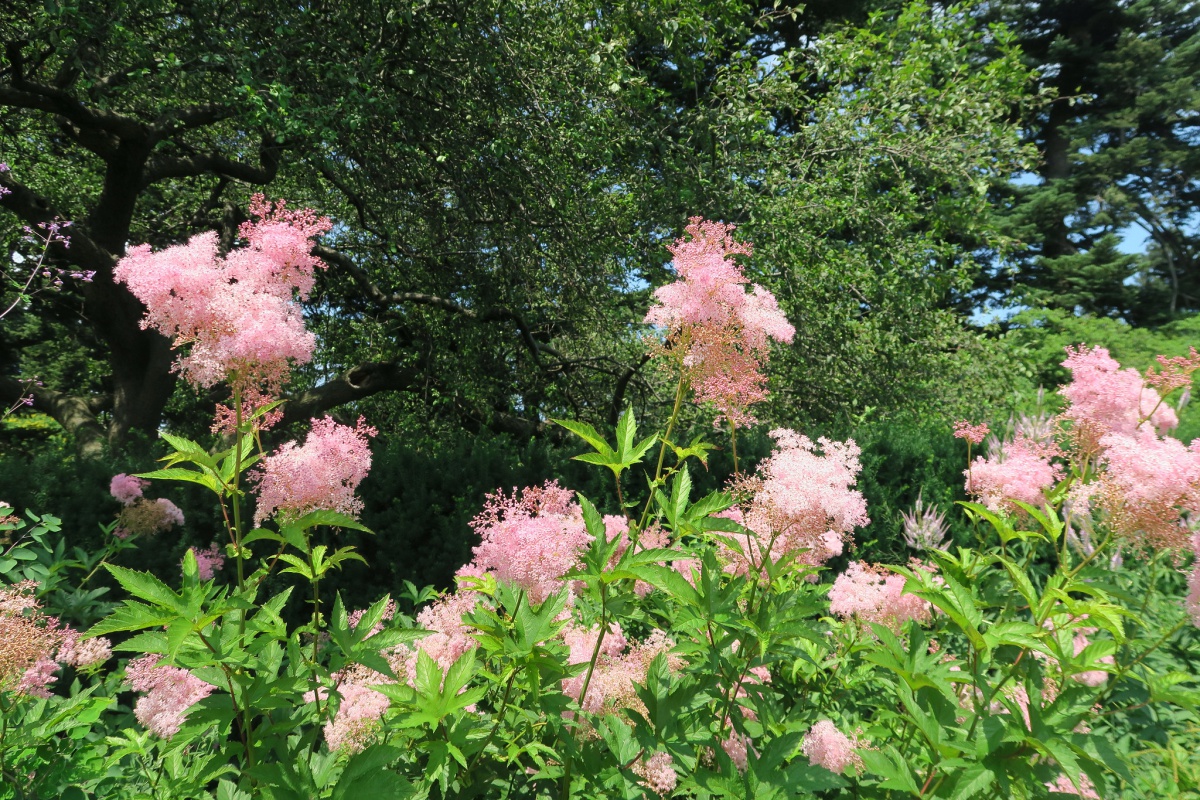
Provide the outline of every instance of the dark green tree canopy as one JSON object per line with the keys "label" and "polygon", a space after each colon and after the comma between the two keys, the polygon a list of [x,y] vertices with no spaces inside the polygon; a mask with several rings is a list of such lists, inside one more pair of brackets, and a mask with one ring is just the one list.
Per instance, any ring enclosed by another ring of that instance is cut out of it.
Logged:
{"label": "dark green tree canopy", "polygon": [[376,415],[530,434],[564,411],[603,422],[629,401],[652,405],[662,399],[655,372],[646,370],[641,322],[651,288],[671,279],[664,245],[693,213],[739,223],[756,244],[755,279],[776,291],[801,330],[794,349],[781,355],[776,414],[795,419],[837,416],[852,393],[862,406],[892,407],[937,394],[935,376],[973,345],[947,298],[975,272],[973,252],[991,241],[983,212],[986,186],[1015,170],[1024,156],[1006,112],[1020,97],[1026,78],[1000,31],[981,31],[967,12],[916,5],[851,26],[728,0],[680,3],[456,2],[317,4],[266,9],[216,1],[131,0],[119,3],[81,2],[4,12],[5,57],[0,72],[0,129],[11,172],[2,176],[9,221],[31,225],[57,217],[73,220],[71,249],[51,248],[53,260],[96,272],[94,281],[35,296],[0,331],[0,389],[10,398],[22,391],[17,376],[41,374],[35,404],[74,433],[84,450],[122,441],[130,431],[185,424],[197,400],[175,384],[168,341],[139,327],[142,308],[110,275],[128,243],[171,244],[215,228],[229,248],[254,190],[319,209],[337,224],[316,250],[328,264],[308,313],[321,351],[291,384],[286,416],[298,421],[348,403],[368,404]]}

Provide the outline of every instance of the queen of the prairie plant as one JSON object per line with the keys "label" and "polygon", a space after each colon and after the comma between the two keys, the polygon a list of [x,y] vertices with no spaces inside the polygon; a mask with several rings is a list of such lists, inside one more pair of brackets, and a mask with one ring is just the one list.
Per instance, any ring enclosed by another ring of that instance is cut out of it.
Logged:
{"label": "queen of the prairie plant", "polygon": [[634,766],[634,771],[642,780],[643,785],[660,796],[666,796],[672,793],[677,785],[678,777],[673,766],[673,758],[668,752],[658,751],[644,759],[639,759]]}
{"label": "queen of the prairie plant", "polygon": [[186,711],[193,705],[211,694],[215,687],[200,679],[184,669],[167,665],[156,666],[161,656],[151,654],[130,661],[126,667],[126,680],[132,690],[146,693],[135,703],[134,714],[140,723],[161,738],[168,739],[177,734],[186,718]]}
{"label": "queen of the prairie plant", "polygon": [[287,442],[273,454],[266,456],[252,476],[258,485],[258,500],[255,517],[256,525],[276,515],[294,519],[313,510],[333,510],[355,517],[362,509],[362,501],[355,496],[355,490],[371,469],[371,454],[367,438],[377,433],[360,418],[355,427],[340,425],[329,417],[314,421],[303,445]]}
{"label": "queen of the prairie plant", "polygon": [[685,230],[690,238],[680,238],[670,247],[678,280],[655,291],[656,303],[648,312],[644,321],[667,329],[667,344],[655,348],[676,357],[698,401],[711,403],[722,417],[739,426],[754,423],[748,407],[766,398],[766,377],[761,370],[766,361],[771,340],[790,344],[796,331],[779,309],[775,297],[766,289],[755,284],[746,292],[748,280],[733,257],[752,253],[750,244],[733,240],[733,226],[693,217]]}
{"label": "queen of the prairie plant", "polygon": [[57,617],[46,614],[35,594],[37,584],[33,581],[24,581],[0,589],[0,691],[12,690],[21,695],[49,697],[49,685],[55,681],[60,664],[86,669],[107,660],[111,655],[111,642],[103,637],[82,641],[79,632],[61,623]]}
{"label": "queen of the prairie plant", "polygon": [[855,766],[861,769],[863,764],[862,759],[858,752],[859,746],[857,742],[844,734],[829,720],[821,720],[812,726],[803,738],[802,753],[810,759],[811,765],[823,767],[841,775],[849,766]]}
{"label": "queen of the prairie plant", "polygon": [[1070,404],[1061,416],[1072,424],[1071,437],[1082,452],[1094,452],[1100,445],[1100,440],[1107,434],[1132,435],[1143,426],[1151,426],[1161,432],[1178,427],[1179,421],[1173,409],[1163,402],[1159,392],[1147,385],[1141,374],[1132,368],[1122,369],[1103,347],[1089,348],[1082,346],[1077,348],[1067,347],[1068,358],[1061,364],[1071,372],[1071,381],[1059,391]]}
{"label": "queen of the prairie plant", "polygon": [[840,554],[855,528],[869,524],[864,496],[853,487],[861,467],[859,460],[860,450],[852,440],[837,442],[822,438],[816,442],[791,430],[777,429],[770,434],[778,443],[775,452],[760,464],[756,474],[740,483],[739,490],[751,497],[744,510],[734,513],[751,533],[748,537],[734,536],[737,547],[724,548],[732,570],[743,574],[761,569],[763,555],[769,553],[774,561],[789,554],[796,555],[799,563],[817,566]]}
{"label": "queen of the prairie plant", "polygon": [[500,491],[489,495],[485,507],[470,524],[482,541],[473,549],[474,559],[467,569],[473,574],[492,572],[498,580],[514,583],[524,589],[532,602],[539,603],[561,587],[562,577],[579,563],[581,555],[592,539],[585,527],[580,506],[571,492],[551,481],[540,487],[528,487],[509,496]]}
{"label": "queen of the prairie plant", "polygon": [[[883,625],[899,632],[908,620],[915,620],[920,623],[928,623],[932,617],[930,603],[912,594],[905,593],[907,578],[886,569],[859,561],[850,562],[845,572],[838,576],[829,592],[830,611],[838,617]],[[914,568],[922,568],[920,564],[914,563]]]}
{"label": "queen of the prairie plant", "polygon": [[1045,494],[1064,474],[1063,467],[1052,460],[1061,453],[1055,445],[1041,443],[1019,435],[1010,442],[1004,443],[998,452],[978,457],[963,474],[967,477],[965,489],[968,493],[977,497],[992,510],[1014,509],[1013,500],[1039,506],[1044,502]]}
{"label": "queen of the prairie plant", "polygon": [[256,194],[249,209],[259,220],[243,224],[238,231],[247,244],[221,257],[215,232],[200,233],[188,242],[154,253],[148,244],[132,248],[114,269],[114,277],[148,307],[142,326],[155,329],[174,340],[175,347],[190,345],[189,351],[178,358],[176,366],[185,379],[203,389],[224,380],[233,378],[235,390],[253,390],[264,385],[272,390],[286,380],[290,364],[310,361],[316,338],[305,330],[300,300],[306,299],[314,283],[314,269],[325,265],[311,254],[311,238],[329,230],[331,222],[309,210],[289,211],[283,201],[272,205]]}

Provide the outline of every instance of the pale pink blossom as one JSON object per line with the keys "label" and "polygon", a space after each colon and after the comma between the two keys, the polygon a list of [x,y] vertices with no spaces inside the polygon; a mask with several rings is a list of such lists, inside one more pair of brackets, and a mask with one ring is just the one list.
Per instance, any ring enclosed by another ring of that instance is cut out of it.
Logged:
{"label": "pale pink blossom", "polygon": [[822,720],[815,724],[803,738],[802,753],[809,758],[811,765],[823,767],[837,774],[842,774],[850,766],[862,769],[862,760],[857,751],[859,747],[858,743],[838,730],[830,720]]}
{"label": "pale pink blossom", "polygon": [[737,770],[744,773],[748,762],[749,742],[749,737],[733,732],[729,737],[721,742],[722,748],[729,757]]}
{"label": "pale pink blossom", "polygon": [[633,767],[634,772],[642,779],[642,784],[660,796],[670,795],[675,789],[677,784],[677,775],[673,767],[673,758],[668,752],[658,751],[648,758],[639,760]]}
{"label": "pale pink blossom", "polygon": [[899,631],[909,619],[925,624],[931,620],[932,608],[930,603],[912,594],[906,594],[907,578],[882,567],[856,561],[850,563],[845,572],[838,576],[829,592],[830,612],[844,619],[856,618],[862,622],[875,623]]}
{"label": "pale pink blossom", "polygon": [[168,529],[173,526],[178,525],[183,525],[185,521],[182,510],[171,501],[165,498],[159,498],[154,501],[161,511],[164,522],[164,529]]}
{"label": "pale pink blossom", "polygon": [[1046,788],[1053,792],[1078,796],[1087,800],[1101,800],[1094,784],[1087,775],[1081,773],[1078,777],[1078,788],[1073,784],[1067,775],[1059,775],[1055,781],[1046,783]]}
{"label": "pale pink blossom", "polygon": [[[381,727],[381,720],[389,705],[389,698],[367,686],[354,683],[342,683],[338,688],[341,699],[337,710],[323,728],[325,738],[330,750],[354,754],[366,748],[375,738]],[[385,681],[381,675],[380,684]]]}
{"label": "pale pink blossom", "polygon": [[143,497],[143,489],[149,485],[149,481],[122,473],[114,476],[110,484],[110,494],[116,499],[126,506]]}
{"label": "pale pink blossom", "polygon": [[760,371],[768,356],[770,340],[790,344],[795,332],[778,307],[775,297],[761,286],[753,285],[748,293],[744,288],[749,282],[734,257],[751,253],[750,244],[736,242],[732,235],[733,226],[693,217],[686,229],[687,236],[670,247],[679,280],[655,291],[656,304],[647,313],[645,322],[666,328],[668,342],[657,351],[675,355],[699,402],[711,402],[718,411],[718,421],[724,417],[740,427],[754,422],[747,409],[767,396],[765,376]]}
{"label": "pale pink blossom", "polygon": [[1158,363],[1158,370],[1149,369],[1145,377],[1145,382],[1153,387],[1165,397],[1178,388],[1190,388],[1193,373],[1200,369],[1200,354],[1194,346],[1190,346],[1188,356],[1172,357],[1161,355],[1155,356]]}
{"label": "pale pink blossom", "polygon": [[338,424],[329,417],[314,421],[303,446],[291,441],[263,459],[262,465],[252,473],[252,479],[257,481],[259,495],[254,523],[259,525],[276,514],[286,519],[294,519],[314,510],[332,510],[356,517],[362,508],[362,501],[355,496],[355,490],[371,469],[371,454],[367,438],[377,433],[360,418],[354,428]]}
{"label": "pale pink blossom", "polygon": [[150,536],[169,530],[173,527],[184,523],[184,516],[181,510],[169,500],[164,498],[153,500],[144,497],[134,499],[122,509],[117,518],[119,525],[114,534],[123,539],[133,534]]}
{"label": "pale pink blossom", "polygon": [[112,655],[112,642],[103,636],[84,640],[79,632],[69,627],[63,630],[63,639],[56,656],[56,661],[78,669],[88,669],[99,665],[110,659]]}
{"label": "pale pink blossom", "polygon": [[734,573],[745,574],[762,569],[763,556],[767,554],[774,560],[796,553],[796,563],[817,566],[842,553],[845,541],[850,540],[853,529],[869,523],[864,496],[853,487],[861,467],[859,461],[860,448],[852,441],[835,442],[822,437],[817,443],[791,430],[777,429],[770,433],[777,443],[776,451],[760,464],[755,476],[742,482],[740,489],[753,494],[745,513],[732,509],[725,515],[743,523],[751,532],[749,536],[729,536],[721,550]]}
{"label": "pale pink blossom", "polygon": [[48,658],[39,658],[36,662],[25,670],[15,689],[16,693],[32,697],[48,698],[52,695],[47,687],[57,679],[55,673],[60,666],[55,660]]}
{"label": "pale pink blossom", "polygon": [[1105,348],[1067,347],[1068,358],[1061,364],[1071,371],[1072,381],[1060,389],[1060,393],[1070,404],[1061,416],[1073,424],[1072,436],[1079,447],[1086,452],[1094,452],[1102,437],[1110,433],[1130,435],[1147,422],[1160,432],[1177,427],[1179,421],[1173,409],[1164,403],[1156,390],[1147,386],[1141,374],[1133,369],[1122,369]]}
{"label": "pale pink blossom", "polygon": [[215,687],[196,677],[186,670],[171,666],[155,666],[161,657],[152,653],[130,661],[126,667],[126,681],[134,691],[147,693],[135,703],[134,713],[139,722],[161,738],[168,739],[178,732],[186,718],[186,712],[193,705],[211,694]]}
{"label": "pale pink blossom", "polygon": [[208,549],[191,548],[197,563],[197,571],[199,579],[205,581],[211,580],[217,572],[223,567],[225,560],[221,548],[214,542]]}
{"label": "pale pink blossom", "polygon": [[[676,644],[664,632],[655,629],[643,642],[629,642],[618,630],[611,643],[607,634],[588,685],[586,697],[581,697],[586,672],[562,682],[563,693],[576,700],[584,711],[595,714],[610,713],[622,708],[629,708],[645,713],[645,708],[636,692],[637,685],[644,683],[650,663],[661,653],[666,657],[668,669],[678,670],[682,665],[681,658],[670,653]],[[578,629],[568,625],[563,635],[568,638],[571,664],[584,664],[590,662],[596,639],[595,631],[579,635]]]}
{"label": "pale pink blossom", "polygon": [[228,378],[234,378],[238,388],[274,387],[286,380],[289,364],[310,361],[316,338],[305,330],[302,309],[297,301],[306,299],[313,286],[313,269],[324,265],[311,255],[311,238],[331,229],[331,222],[308,211],[288,211],[282,202],[273,206],[256,194],[249,210],[261,219],[241,225],[240,233],[248,244],[221,257],[215,232],[200,233],[187,243],[153,253],[147,244],[132,248],[114,269],[114,277],[148,307],[142,326],[155,329],[173,339],[176,347],[190,344],[190,351],[177,360],[176,367],[186,380],[204,389]]}
{"label": "pale pink blossom", "polygon": [[964,419],[955,423],[954,428],[954,436],[965,440],[974,445],[979,445],[988,434],[990,430],[987,424],[972,425]]}
{"label": "pale pink blossom", "polygon": [[541,487],[528,487],[509,496],[500,491],[489,495],[483,510],[470,524],[481,539],[481,543],[473,549],[474,558],[471,567],[474,571],[493,572],[497,580],[512,583],[524,589],[533,603],[540,603],[563,586],[563,577],[578,565],[592,538],[587,532],[579,505],[571,492],[552,481]]}
{"label": "pale pink blossom", "polygon": [[44,696],[48,694],[46,686],[54,680],[53,673],[57,666],[53,658],[64,639],[65,630],[57,618],[44,614],[36,596],[37,584],[33,581],[24,581],[0,589],[0,690],[15,688],[20,693]]}
{"label": "pale pink blossom", "polygon": [[1005,443],[1000,452],[991,454],[987,457],[977,457],[968,470],[963,473],[966,477],[965,490],[978,498],[992,511],[1017,509],[1013,500],[1040,507],[1045,501],[1045,492],[1063,477],[1063,467],[1051,460],[1060,453],[1056,446],[1043,444],[1019,435],[1013,441]]}
{"label": "pale pink blossom", "polygon": [[1180,523],[1182,509],[1200,510],[1200,439],[1188,448],[1176,438],[1157,436],[1152,429],[1143,428],[1132,434],[1108,434],[1101,438],[1101,459],[1106,469],[1099,483],[1100,506],[1106,513],[1112,528],[1137,544],[1178,550],[1187,546],[1189,531]]}

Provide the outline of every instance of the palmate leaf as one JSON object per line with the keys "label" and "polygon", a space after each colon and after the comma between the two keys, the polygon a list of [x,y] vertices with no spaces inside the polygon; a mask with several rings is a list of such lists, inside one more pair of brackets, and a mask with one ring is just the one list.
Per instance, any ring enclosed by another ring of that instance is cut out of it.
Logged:
{"label": "palmate leaf", "polygon": [[214,475],[195,470],[177,467],[170,467],[166,468],[137,474],[133,477],[155,480],[169,480],[194,483],[205,487],[218,494],[221,492],[221,487],[217,479]]}
{"label": "palmate leaf", "polygon": [[177,594],[164,583],[153,575],[106,563],[105,567],[129,594],[156,605],[182,614],[185,608],[182,596]]}
{"label": "palmate leaf", "polygon": [[374,800],[404,800],[416,794],[416,787],[387,767],[401,758],[405,752],[400,748],[386,745],[373,745],[350,758],[331,795],[331,800],[357,800],[362,797]]}
{"label": "palmate leaf", "polygon": [[85,639],[123,631],[135,631],[165,626],[179,617],[176,613],[153,607],[134,601],[125,601],[123,605],[115,610],[110,616],[92,626],[85,634]]}
{"label": "palmate leaf", "polygon": [[576,456],[572,459],[579,461],[609,468],[618,479],[623,471],[640,462],[657,439],[656,434],[636,442],[636,422],[631,408],[626,408],[618,423],[617,430],[617,447],[611,446],[595,428],[589,424],[571,420],[553,420],[554,422],[579,436],[592,446],[595,452]]}

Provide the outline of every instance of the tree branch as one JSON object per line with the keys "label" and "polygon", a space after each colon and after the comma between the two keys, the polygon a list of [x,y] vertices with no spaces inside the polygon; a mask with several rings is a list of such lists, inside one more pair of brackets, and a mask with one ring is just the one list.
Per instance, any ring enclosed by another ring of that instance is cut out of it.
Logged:
{"label": "tree branch", "polygon": [[22,396],[32,395],[34,400],[33,407],[47,414],[75,438],[76,448],[81,458],[90,459],[101,455],[107,433],[96,417],[97,410],[105,406],[105,398],[83,398],[66,395],[44,387],[34,386],[10,377],[0,377],[0,402],[9,405],[18,401]]}
{"label": "tree branch", "polygon": [[[11,211],[32,227],[58,219],[66,219],[53,208],[48,200],[12,178],[10,173],[0,173],[0,186],[10,190],[0,198],[0,206]],[[78,227],[72,227],[69,231],[70,247],[66,248],[59,244],[53,245],[52,252],[55,256],[89,270],[102,273],[111,269],[117,260],[109,251],[98,244]]]}
{"label": "tree branch", "polygon": [[609,424],[615,428],[619,420],[626,391],[630,382],[643,366],[651,360],[651,355],[648,353],[643,355],[637,364],[629,367],[620,375],[615,386],[609,416]]}
{"label": "tree branch", "polygon": [[10,41],[5,44],[6,56],[11,65],[11,88],[0,86],[0,104],[22,108],[45,111],[65,118],[78,127],[102,130],[122,139],[132,140],[145,139],[149,133],[147,126],[137,120],[100,109],[90,109],[63,90],[27,79],[24,74],[25,65],[19,42]]}
{"label": "tree branch", "polygon": [[313,254],[338,266],[348,272],[373,301],[382,306],[390,306],[412,304],[432,306],[468,319],[481,322],[508,321],[516,325],[526,346],[540,366],[540,356],[544,353],[564,362],[566,358],[555,348],[536,339],[530,326],[520,313],[507,309],[488,309],[478,312],[453,300],[439,296],[420,292],[386,292],[379,288],[349,256],[322,245],[317,245],[312,249]]}
{"label": "tree branch", "polygon": [[319,386],[301,393],[288,399],[283,408],[283,424],[304,421],[316,417],[337,406],[387,391],[405,391],[415,388],[421,372],[421,365],[401,365],[394,362],[368,362],[350,368],[339,376]]}
{"label": "tree branch", "polygon": [[259,151],[260,165],[257,167],[230,159],[218,154],[202,154],[191,157],[156,155],[149,160],[141,183],[144,188],[167,178],[192,177],[207,174],[213,174],[238,180],[249,184],[264,185],[275,179],[279,165],[279,146],[268,146],[265,139]]}
{"label": "tree branch", "polygon": [[156,142],[182,131],[210,125],[233,116],[235,112],[233,107],[222,104],[210,103],[190,107],[170,110],[156,118],[151,130],[151,141]]}

